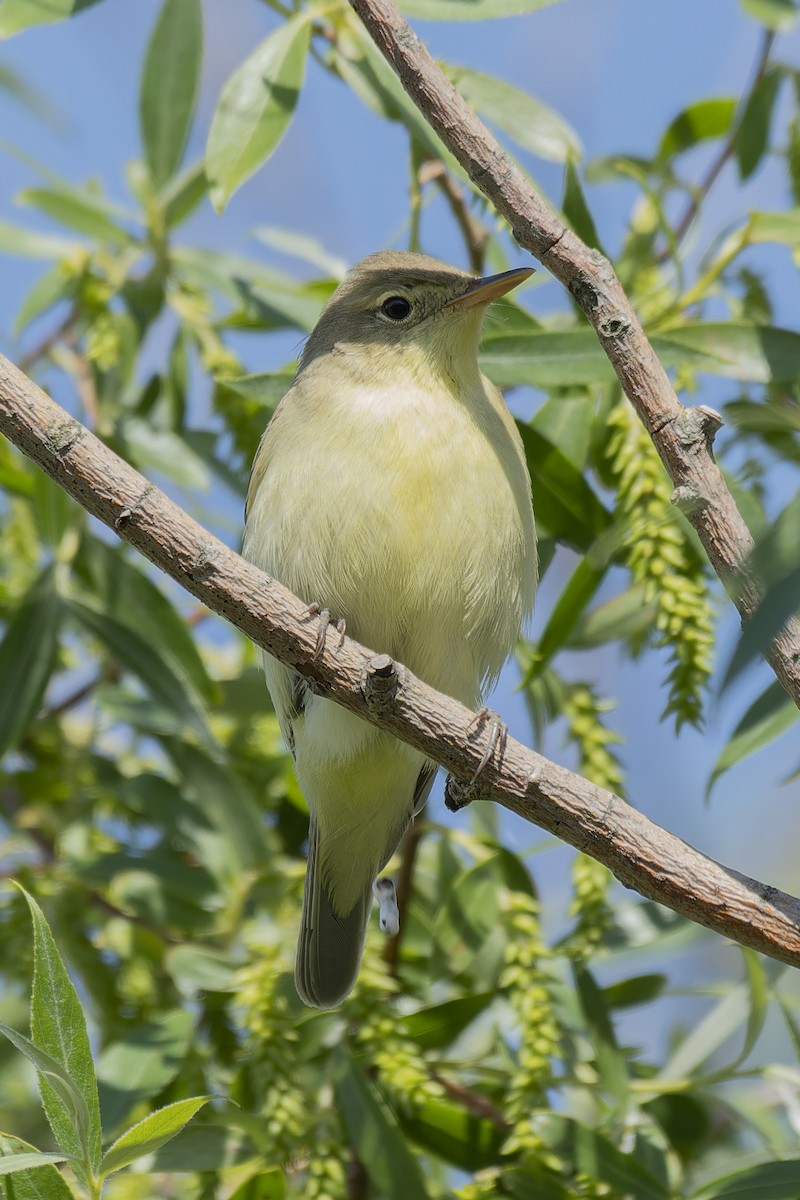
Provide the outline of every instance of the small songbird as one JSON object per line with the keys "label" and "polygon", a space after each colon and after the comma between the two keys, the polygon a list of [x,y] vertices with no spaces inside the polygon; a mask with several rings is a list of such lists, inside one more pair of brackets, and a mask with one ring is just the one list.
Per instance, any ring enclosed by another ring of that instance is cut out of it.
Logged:
{"label": "small songbird", "polygon": [[[498,676],[531,609],[537,581],[537,554],[530,479],[520,437],[500,392],[480,372],[477,353],[485,307],[533,273],[523,268],[480,279],[430,258],[405,252],[380,252],[359,262],[332,295],[303,350],[296,376],[262,437],[254,463],[247,501],[244,556],[306,601],[311,612],[345,621],[348,634],[372,650],[390,655],[431,686],[474,708]],[[333,1008],[350,993],[358,972],[376,880],[430,791],[437,766],[421,753],[306,688],[299,675],[264,653],[266,682],[310,812],[307,871],[296,965],[296,986],[303,1001],[314,1008]]]}

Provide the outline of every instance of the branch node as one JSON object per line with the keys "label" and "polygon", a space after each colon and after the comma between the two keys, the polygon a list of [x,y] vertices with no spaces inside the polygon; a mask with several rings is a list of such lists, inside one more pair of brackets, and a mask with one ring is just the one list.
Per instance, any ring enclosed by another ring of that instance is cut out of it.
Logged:
{"label": "branch node", "polygon": [[710,507],[710,501],[694,487],[688,486],[679,486],[671,494],[670,501],[683,515],[687,516]]}
{"label": "branch node", "polygon": [[203,546],[196,555],[188,572],[191,579],[196,582],[203,582],[212,576],[216,570],[215,556]]}
{"label": "branch node", "polygon": [[78,421],[68,420],[55,428],[49,436],[48,440],[53,452],[64,459],[81,439],[85,429]]}
{"label": "branch node", "polygon": [[631,322],[625,313],[618,311],[610,314],[597,323],[596,328],[600,336],[609,340],[622,340],[631,330]]}
{"label": "branch node", "polygon": [[388,654],[381,654],[374,657],[367,663],[362,684],[362,690],[366,701],[371,709],[384,709],[395,699],[401,683],[397,665]]}

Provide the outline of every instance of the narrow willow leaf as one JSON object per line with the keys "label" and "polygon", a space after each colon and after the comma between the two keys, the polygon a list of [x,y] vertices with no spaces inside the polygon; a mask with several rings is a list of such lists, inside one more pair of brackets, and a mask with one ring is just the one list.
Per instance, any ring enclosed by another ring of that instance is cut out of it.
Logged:
{"label": "narrow willow leaf", "polygon": [[317,239],[294,231],[271,227],[261,226],[253,231],[253,236],[267,246],[289,256],[297,258],[309,263],[327,275],[337,280],[343,279],[347,271],[347,263],[342,259],[328,252]]}
{"label": "narrow willow leaf", "polygon": [[173,229],[186,219],[200,203],[208,192],[208,182],[206,176],[204,163],[200,162],[191,166],[170,182],[160,195],[160,201],[164,210],[164,218],[167,228]]}
{"label": "narrow willow leaf", "polygon": [[[74,1194],[53,1162],[64,1158],[57,1155],[44,1155],[50,1162],[22,1171],[15,1170],[12,1187],[0,1184],[0,1193],[6,1196],[8,1200],[74,1200]],[[40,1152],[26,1142],[10,1135],[0,1134],[0,1168],[7,1156],[35,1155],[39,1156]]]}
{"label": "narrow willow leaf", "polygon": [[800,1192],[800,1158],[780,1161],[773,1161],[718,1177],[691,1194],[688,1200],[796,1200]]}
{"label": "narrow willow leaf", "polygon": [[387,1200],[427,1200],[428,1194],[418,1163],[408,1147],[395,1121],[380,1102],[376,1093],[358,1064],[342,1048],[335,1053],[333,1077],[338,1109],[351,1145],[366,1169],[371,1183],[379,1194]]}
{"label": "narrow willow leaf", "polygon": [[101,1176],[110,1175],[146,1155],[153,1153],[173,1138],[212,1097],[207,1095],[177,1101],[151,1113],[129,1129],[112,1144],[103,1157],[99,1170]]}
{"label": "narrow willow leaf", "polygon": [[14,256],[47,259],[69,259],[84,251],[82,244],[73,240],[41,233],[4,221],[0,221],[0,252]]}
{"label": "narrow willow leaf", "polygon": [[142,683],[154,699],[181,717],[186,724],[193,727],[204,739],[208,739],[208,730],[204,714],[193,690],[188,687],[186,680],[176,673],[172,666],[149,641],[129,625],[121,623],[102,611],[73,598],[69,605],[69,613],[81,626],[102,643],[117,663]]}
{"label": "narrow willow leaf", "polygon": [[791,31],[796,23],[798,10],[795,0],[740,0],[743,10],[767,28],[773,31],[782,33]]}
{"label": "narrow willow leaf", "polygon": [[35,1152],[22,1153],[0,1157],[0,1176],[10,1175],[15,1173],[29,1170],[46,1165],[50,1165],[64,1161],[67,1156],[53,1153]]}
{"label": "narrow willow leaf", "polygon": [[18,744],[38,712],[55,664],[61,610],[61,606],[53,585],[52,572],[48,570],[34,584],[8,622],[0,647],[0,678],[4,682],[0,692],[0,757]]}
{"label": "narrow willow leaf", "polygon": [[398,1119],[402,1130],[415,1145],[449,1164],[466,1171],[476,1171],[504,1162],[501,1147],[507,1136],[506,1132],[497,1122],[487,1117],[481,1117],[448,1100],[423,1100],[399,1112]]}
{"label": "narrow willow leaf", "polygon": [[21,192],[18,198],[20,203],[36,208],[60,224],[84,234],[102,243],[109,243],[119,248],[127,246],[132,238],[114,219],[116,213],[114,207],[102,198],[87,191],[65,186],[46,188],[29,188]]}
{"label": "narrow willow leaf", "polygon": [[768,149],[772,118],[784,73],[779,67],[772,67],[759,79],[749,96],[736,133],[735,150],[741,180],[749,178],[759,165]]}
{"label": "narrow willow leaf", "polygon": [[161,1092],[177,1076],[191,1046],[195,1028],[195,1017],[185,1009],[161,1010],[158,1022],[140,1022],[120,1040],[109,1043],[103,1050],[97,1065],[103,1122],[108,1128],[117,1128],[137,1104]]}
{"label": "narrow willow leaf", "polygon": [[85,1019],[77,993],[63,963],[49,926],[40,907],[31,895],[22,890],[30,909],[34,932],[34,974],[31,1005],[31,1035],[33,1043],[55,1060],[78,1089],[82,1102],[78,1107],[79,1121],[70,1120],[62,1100],[49,1082],[43,1080],[41,1085],[43,1102],[59,1147],[69,1154],[86,1160],[95,1172],[101,1156],[101,1131],[97,1085]]}
{"label": "narrow willow leaf", "polygon": [[659,159],[667,160],[703,141],[722,137],[731,130],[738,101],[732,97],[722,97],[703,100],[695,102],[678,114],[666,129],[659,148]]}
{"label": "narrow willow leaf", "polygon": [[611,516],[597,496],[584,476],[560,450],[529,425],[519,424],[519,428],[528,461],[534,467],[537,484],[537,520],[553,536],[585,553],[599,535],[610,526]]}
{"label": "narrow willow leaf", "polygon": [[[588,1178],[606,1184],[613,1196],[630,1197],[636,1200],[667,1200],[674,1194],[629,1154],[618,1148],[612,1141],[588,1126],[574,1119],[554,1114],[546,1114],[533,1119],[533,1129],[543,1143],[571,1165],[572,1171],[585,1173]],[[520,1198],[526,1194],[520,1191]],[[530,1192],[531,1197],[538,1193]]]}
{"label": "narrow willow leaf", "polygon": [[571,157],[566,160],[562,206],[564,214],[574,231],[585,243],[593,248],[602,250],[598,233],[586,200],[582,185],[574,162]]}
{"label": "narrow willow leaf", "polygon": [[76,14],[96,4],[100,0],[5,0],[0,7],[0,38],[5,38],[32,26],[57,22]]}
{"label": "narrow willow leaf", "polygon": [[628,1104],[629,1090],[628,1071],[624,1057],[618,1046],[603,991],[599,988],[590,972],[582,965],[575,965],[573,969],[578,1000],[587,1025],[587,1032],[595,1054],[595,1062],[601,1085],[615,1102],[619,1112],[624,1112]]}
{"label": "narrow willow leaf", "polygon": [[310,13],[302,13],[289,19],[274,33],[267,37],[234,73],[223,88],[211,125],[206,155],[206,168],[213,205],[220,212],[240,185],[258,169],[275,149],[289,125],[303,81],[310,34]]}
{"label": "narrow willow leaf", "polygon": [[580,158],[582,150],[578,136],[569,124],[555,111],[515,86],[505,81],[465,67],[446,65],[447,73],[464,98],[486,119],[495,125],[523,148],[547,160],[563,162],[570,158]]}
{"label": "narrow willow leaf", "polygon": [[494,998],[494,992],[483,992],[460,996],[452,1000],[418,1010],[402,1018],[402,1022],[410,1036],[422,1050],[440,1049],[451,1044],[490,1004]]}
{"label": "narrow willow leaf", "polygon": [[156,187],[161,188],[174,174],[182,160],[195,108],[202,61],[203,41],[203,16],[200,0],[164,0],[148,44],[142,75],[139,102],[140,129],[146,160]]}
{"label": "narrow willow leaf", "polygon": [[800,711],[778,682],[773,682],[748,709],[736,727],[730,739],[717,760],[706,788],[707,798],[718,779],[728,770],[746,757],[767,746],[792,726],[800,717]]}
{"label": "narrow willow leaf", "polygon": [[597,568],[584,557],[578,564],[553,609],[536,648],[537,667],[548,663],[553,657],[570,639],[577,624],[606,574],[607,568]]}

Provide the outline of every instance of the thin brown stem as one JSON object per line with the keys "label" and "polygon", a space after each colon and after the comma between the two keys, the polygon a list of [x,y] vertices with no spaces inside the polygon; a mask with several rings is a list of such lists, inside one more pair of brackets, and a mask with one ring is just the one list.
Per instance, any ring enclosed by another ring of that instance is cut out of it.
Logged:
{"label": "thin brown stem", "polygon": [[430,182],[435,182],[444,196],[461,231],[469,259],[470,269],[475,275],[481,275],[484,269],[485,253],[489,237],[488,232],[470,211],[464,189],[457,184],[440,160],[431,158],[422,165],[418,174],[420,186]]}
{"label": "thin brown stem", "polygon": [[385,950],[384,959],[392,977],[397,978],[400,952],[406,924],[406,918],[413,890],[413,880],[417,854],[420,843],[425,833],[425,813],[423,810],[408,827],[401,843],[400,852],[401,863],[396,882],[396,890],[399,919],[399,928],[397,934],[388,940]]}
{"label": "thin brown stem", "polygon": [[19,360],[19,367],[24,373],[29,373],[39,360],[47,355],[53,348],[73,327],[77,319],[77,308],[73,306],[61,322],[47,334],[29,351],[22,355]]}
{"label": "thin brown stem", "polygon": [[[729,135],[712,161],[700,182],[693,190],[691,197],[682,215],[676,224],[673,235],[673,246],[679,246],[694,222],[703,203],[712,189],[723,169],[733,155],[741,122],[741,116],[735,123]],[[765,74],[776,35],[767,29],[764,33],[752,82],[740,107],[741,114],[744,110],[748,99]],[[671,256],[672,251],[670,247],[664,247],[656,257],[656,265],[663,265]]]}

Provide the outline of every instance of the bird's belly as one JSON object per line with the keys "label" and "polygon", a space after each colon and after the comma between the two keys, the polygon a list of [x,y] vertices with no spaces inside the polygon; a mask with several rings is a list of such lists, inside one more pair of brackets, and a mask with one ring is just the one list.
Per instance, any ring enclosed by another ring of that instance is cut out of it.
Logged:
{"label": "bird's belly", "polygon": [[477,701],[483,677],[496,673],[513,647],[523,613],[520,586],[525,548],[524,525],[505,466],[455,404],[432,411],[430,405],[381,406],[380,421],[352,405],[331,438],[304,437],[296,487],[286,487],[286,470],[266,473],[249,518],[248,556],[311,604],[315,602],[346,619],[349,634],[374,650],[391,654],[427,682],[471,705]]}

